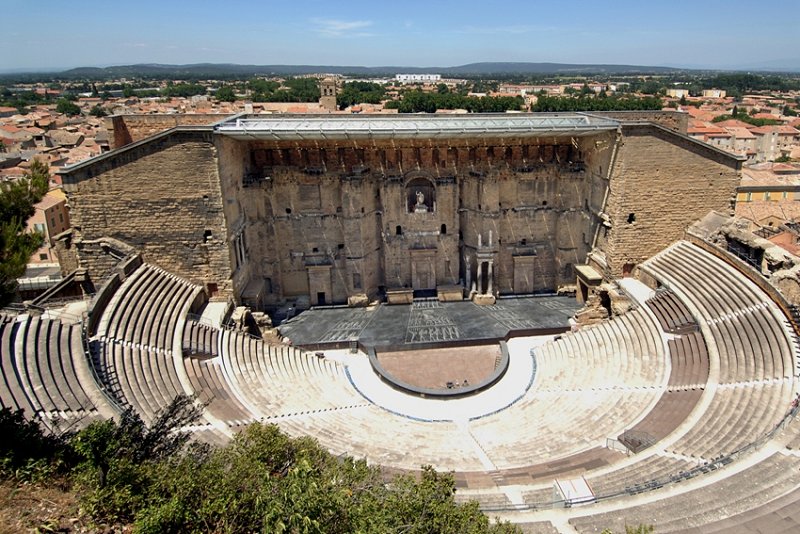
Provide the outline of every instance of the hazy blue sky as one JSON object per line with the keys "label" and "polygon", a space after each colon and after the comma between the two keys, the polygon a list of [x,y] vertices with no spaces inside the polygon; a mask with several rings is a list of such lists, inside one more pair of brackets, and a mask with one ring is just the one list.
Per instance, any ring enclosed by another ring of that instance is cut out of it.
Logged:
{"label": "hazy blue sky", "polygon": [[760,65],[771,62],[800,67],[799,34],[800,0],[747,1],[609,1],[465,0],[325,1],[303,0],[260,1],[218,0],[147,0],[92,2],[80,0],[1,0],[3,20],[0,26],[0,70],[147,63],[183,63],[216,62],[258,64],[291,64],[449,66],[482,61],[513,61],[730,67]]}

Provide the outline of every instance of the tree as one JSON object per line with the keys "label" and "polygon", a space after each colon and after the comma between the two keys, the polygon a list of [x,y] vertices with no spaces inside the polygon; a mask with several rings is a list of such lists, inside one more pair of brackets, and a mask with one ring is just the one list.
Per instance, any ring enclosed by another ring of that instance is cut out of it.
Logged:
{"label": "tree", "polygon": [[687,101],[685,95],[686,94],[682,94],[680,98],[679,103],[681,106],[685,106],[687,105]]}
{"label": "tree", "polygon": [[94,105],[89,112],[90,115],[98,118],[107,116],[109,114],[108,113],[103,107],[98,104]]}
{"label": "tree", "polygon": [[81,112],[80,107],[72,102],[65,98],[60,98],[57,103],[56,110],[59,113],[71,116],[78,116]]}
{"label": "tree", "polygon": [[1,408],[0,413],[0,434],[3,438],[0,442],[0,477],[5,478],[11,478],[24,482],[28,482],[43,478],[47,480],[56,468],[56,463],[63,465],[68,449],[66,445],[69,435],[55,435],[51,433],[45,433],[35,420],[26,420],[22,410],[13,411],[9,408]]}
{"label": "tree", "polygon": [[176,456],[186,445],[190,436],[181,430],[198,419],[201,411],[192,398],[185,396],[178,396],[162,410],[148,428],[132,407],[123,412],[118,423],[113,420],[94,422],[75,436],[71,443],[76,455],[82,459],[77,469],[79,483],[84,489],[82,498],[84,507],[92,517],[115,521],[131,521],[149,497],[149,489],[152,485],[153,473],[160,463]]}
{"label": "tree", "polygon": [[377,83],[363,82],[350,82],[344,84],[342,88],[337,95],[337,104],[340,109],[344,109],[350,106],[363,103],[378,104],[385,98],[385,92],[384,87]]}
{"label": "tree", "polygon": [[14,297],[17,287],[16,279],[23,275],[30,256],[41,246],[43,239],[42,234],[25,232],[26,222],[35,213],[34,205],[40,201],[49,189],[49,172],[46,164],[38,160],[34,160],[24,177],[20,180],[0,183],[0,306],[8,304]]}
{"label": "tree", "polygon": [[368,466],[364,460],[333,456],[321,448],[314,438],[290,438],[273,425],[263,425],[255,423],[239,433],[227,447],[206,453],[191,451],[162,465],[155,473],[146,507],[136,516],[136,530],[143,533],[178,532],[322,532],[331,534],[388,532],[473,534],[518,532],[515,526],[507,524],[492,524],[475,503],[461,504],[454,502],[455,484],[453,475],[439,473],[425,466],[419,480],[410,475],[396,477],[387,484],[378,467]]}
{"label": "tree", "polygon": [[236,96],[234,91],[230,85],[226,85],[219,88],[215,94],[216,99],[221,102],[236,102]]}

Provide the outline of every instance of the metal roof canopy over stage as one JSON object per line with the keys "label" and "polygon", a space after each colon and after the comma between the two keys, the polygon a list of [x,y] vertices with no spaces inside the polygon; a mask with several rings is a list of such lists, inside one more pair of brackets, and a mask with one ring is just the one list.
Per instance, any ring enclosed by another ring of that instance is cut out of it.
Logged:
{"label": "metal roof canopy over stage", "polygon": [[218,123],[214,128],[215,133],[241,139],[312,140],[397,139],[406,138],[449,138],[545,136],[579,136],[618,129],[620,122],[612,119],[579,113],[498,113],[491,114],[433,115],[414,114],[404,115],[391,114],[362,116],[332,115],[274,115],[240,116]]}

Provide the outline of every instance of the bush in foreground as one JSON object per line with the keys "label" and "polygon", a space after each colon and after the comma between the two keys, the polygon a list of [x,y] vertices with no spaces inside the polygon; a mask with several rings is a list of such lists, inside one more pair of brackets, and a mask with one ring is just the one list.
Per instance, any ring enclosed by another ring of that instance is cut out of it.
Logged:
{"label": "bush in foreground", "polygon": [[116,421],[96,422],[74,435],[62,439],[47,437],[35,423],[26,422],[21,413],[0,412],[0,429],[15,439],[5,441],[1,450],[2,477],[13,483],[13,473],[33,462],[62,471],[65,485],[76,495],[84,517],[100,525],[126,525],[141,533],[183,532],[368,533],[441,533],[466,534],[519,532],[512,524],[491,523],[474,502],[460,505],[454,501],[455,485],[453,477],[424,466],[419,476],[400,475],[387,482],[377,467],[368,466],[365,461],[330,455],[312,437],[290,438],[273,425],[252,424],[236,436],[228,446],[217,448],[189,442],[189,435],[181,430],[196,420],[200,412],[192,399],[178,396],[149,427],[130,409]]}

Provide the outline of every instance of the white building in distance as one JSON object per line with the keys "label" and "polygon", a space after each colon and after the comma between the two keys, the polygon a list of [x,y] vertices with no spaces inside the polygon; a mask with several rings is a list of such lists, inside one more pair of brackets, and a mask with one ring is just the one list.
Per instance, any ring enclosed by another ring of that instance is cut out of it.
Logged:
{"label": "white building in distance", "polygon": [[441,81],[441,74],[397,74],[395,77],[396,81],[402,83],[417,83],[421,82],[426,83],[432,83]]}

